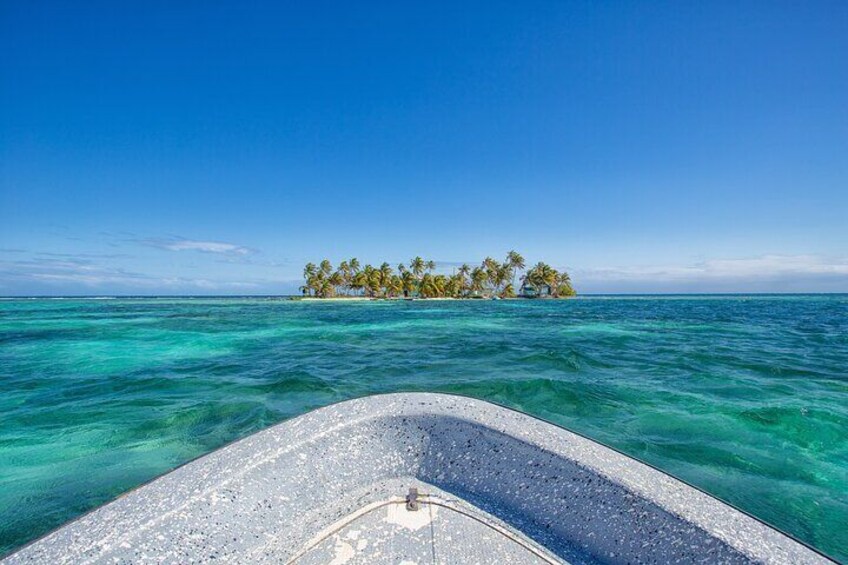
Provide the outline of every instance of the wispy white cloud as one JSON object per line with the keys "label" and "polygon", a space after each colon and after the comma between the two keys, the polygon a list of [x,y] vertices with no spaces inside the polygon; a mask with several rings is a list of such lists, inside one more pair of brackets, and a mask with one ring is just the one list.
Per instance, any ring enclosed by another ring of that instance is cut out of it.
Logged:
{"label": "wispy white cloud", "polygon": [[817,255],[765,255],[752,258],[718,259],[709,260],[687,266],[628,266],[594,269],[574,270],[581,278],[607,281],[622,280],[686,281],[699,280],[757,280],[803,276],[848,275],[848,258],[829,258]]}
{"label": "wispy white cloud", "polygon": [[152,279],[146,275],[119,268],[114,268],[99,266],[89,259],[65,257],[58,258],[50,257],[38,257],[30,259],[13,261],[0,261],[0,277],[6,280],[16,281],[69,282],[94,285],[107,283],[134,284],[141,284]]}
{"label": "wispy white cloud", "polygon": [[59,259],[81,260],[96,259],[123,259],[132,258],[133,256],[128,254],[110,253],[112,254],[94,253],[68,253],[46,252],[37,252],[33,254],[38,257],[54,258]]}
{"label": "wispy white cloud", "polygon": [[219,254],[233,256],[244,256],[252,254],[256,251],[248,247],[226,242],[212,241],[204,241],[181,238],[151,238],[140,241],[144,244],[161,249],[172,251],[194,251],[205,253]]}
{"label": "wispy white cloud", "polygon": [[0,289],[4,286],[13,286],[17,288],[25,288],[29,285],[51,285],[64,288],[79,286],[98,290],[103,287],[162,292],[169,290],[183,292],[195,289],[201,291],[215,291],[250,290],[260,287],[258,282],[215,280],[204,278],[176,277],[164,277],[154,276],[117,267],[98,265],[88,259],[42,258],[17,261],[0,261]]}

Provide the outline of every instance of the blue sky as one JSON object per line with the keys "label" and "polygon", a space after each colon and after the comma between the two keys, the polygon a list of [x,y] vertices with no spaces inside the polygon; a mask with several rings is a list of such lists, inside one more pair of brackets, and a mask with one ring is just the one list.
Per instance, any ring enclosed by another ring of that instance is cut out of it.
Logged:
{"label": "blue sky", "polygon": [[72,2],[6,1],[0,12],[0,294],[236,294],[292,292],[306,260],[349,258],[397,263],[417,254],[434,259],[448,271],[454,263],[504,255],[510,248],[569,271],[581,292],[848,291],[848,2],[631,2],[450,3]]}

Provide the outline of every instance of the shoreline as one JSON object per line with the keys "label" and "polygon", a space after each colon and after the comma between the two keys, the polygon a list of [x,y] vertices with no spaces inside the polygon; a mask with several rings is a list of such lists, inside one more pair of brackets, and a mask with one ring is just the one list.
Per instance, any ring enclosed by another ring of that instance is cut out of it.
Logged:
{"label": "shoreline", "polygon": [[289,297],[288,299],[292,301],[311,302],[332,302],[365,301],[477,301],[481,302],[486,301],[497,301],[550,300],[566,300],[573,297],[567,297],[557,298],[549,297],[533,298],[515,297],[494,299],[490,297],[481,297],[477,298],[463,297],[403,297],[357,297],[331,297],[327,298],[315,297]]}

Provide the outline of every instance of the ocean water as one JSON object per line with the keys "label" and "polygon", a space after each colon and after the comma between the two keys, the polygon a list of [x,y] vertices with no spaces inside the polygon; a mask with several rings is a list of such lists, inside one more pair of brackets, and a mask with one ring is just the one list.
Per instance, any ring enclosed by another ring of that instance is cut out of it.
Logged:
{"label": "ocean water", "polygon": [[135,486],[227,442],[330,402],[379,392],[421,390],[459,393],[498,402],[555,422],[617,448],[700,487],[837,558],[848,561],[848,295],[823,296],[730,296],[588,297],[566,301],[299,302],[274,299],[228,299],[0,300],[0,554],[5,553]]}

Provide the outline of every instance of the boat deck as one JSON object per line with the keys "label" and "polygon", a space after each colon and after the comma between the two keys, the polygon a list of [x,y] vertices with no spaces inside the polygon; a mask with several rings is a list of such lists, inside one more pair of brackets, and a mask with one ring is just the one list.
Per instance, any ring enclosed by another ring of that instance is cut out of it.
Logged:
{"label": "boat deck", "polygon": [[582,563],[830,563],[825,557],[747,515],[667,475],[597,443],[532,417],[478,400],[441,394],[414,393],[383,395],[339,403],[285,422],[213,452],[129,493],[12,554],[3,563],[161,563],[165,562],[314,563]]}
{"label": "boat deck", "polygon": [[428,485],[411,478],[397,482],[399,487],[404,484],[416,484],[420,497],[416,510],[409,509],[408,496],[393,497],[367,505],[322,532],[288,562],[302,565],[386,563],[426,564],[435,563],[516,563],[539,564],[563,563],[564,559],[554,555],[491,515],[456,498],[432,485]]}

